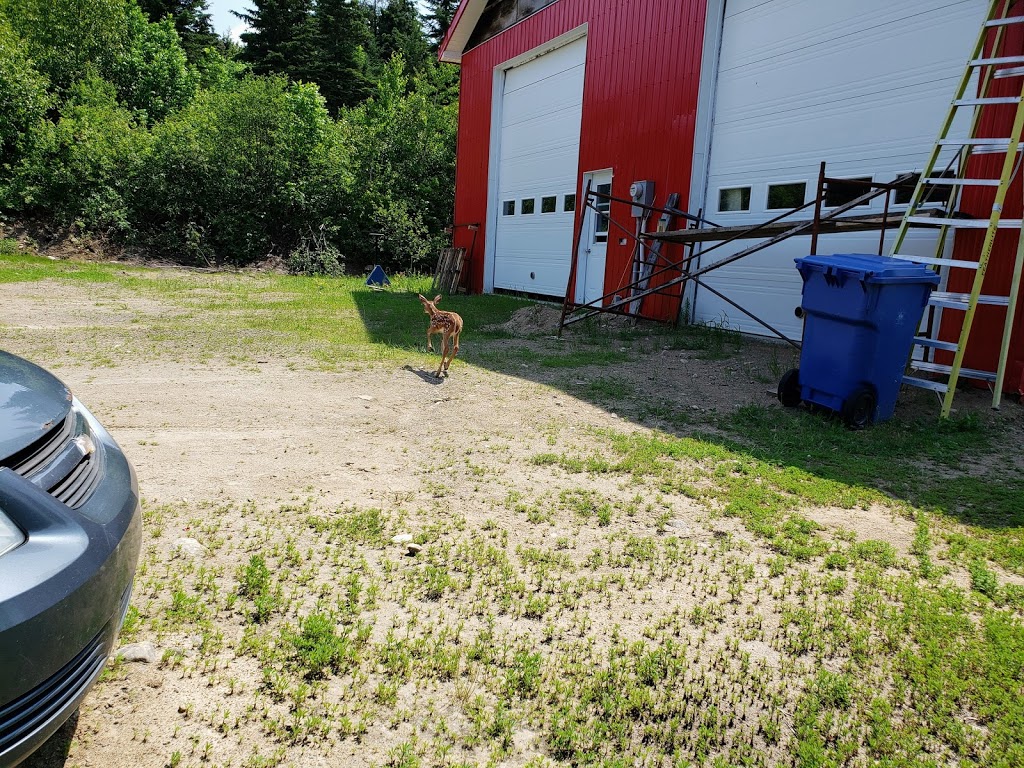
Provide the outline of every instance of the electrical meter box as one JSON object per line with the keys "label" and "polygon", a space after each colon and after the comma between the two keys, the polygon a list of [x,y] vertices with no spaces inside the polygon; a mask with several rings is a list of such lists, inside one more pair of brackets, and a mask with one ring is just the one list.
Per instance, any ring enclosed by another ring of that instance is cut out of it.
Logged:
{"label": "electrical meter box", "polygon": [[[629,188],[629,193],[633,202],[648,206],[653,205],[654,195],[654,181],[634,181]],[[631,207],[631,217],[640,218],[647,216],[650,212],[641,207],[635,205]]]}

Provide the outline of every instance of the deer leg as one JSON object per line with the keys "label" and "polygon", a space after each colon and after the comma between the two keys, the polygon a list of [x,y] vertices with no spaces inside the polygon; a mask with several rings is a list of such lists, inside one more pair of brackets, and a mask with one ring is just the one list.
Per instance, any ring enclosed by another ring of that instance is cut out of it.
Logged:
{"label": "deer leg", "polygon": [[449,344],[450,354],[445,369],[447,372],[450,363],[458,353],[459,349],[459,332],[455,332],[452,336]]}
{"label": "deer leg", "polygon": [[447,343],[447,348],[448,354],[444,366],[445,375],[448,376],[448,370],[451,362],[454,357],[455,353],[453,350],[453,342],[450,334]]}
{"label": "deer leg", "polygon": [[448,375],[448,368],[453,357],[454,357],[453,346],[450,333],[445,334],[444,343],[444,353],[442,356],[442,365],[443,371],[446,376]]}
{"label": "deer leg", "polygon": [[458,354],[459,350],[459,341],[460,331],[454,334],[454,351],[450,357],[449,364],[453,358]]}
{"label": "deer leg", "polygon": [[443,370],[444,359],[447,351],[445,339],[442,334],[441,355],[438,367],[434,374],[435,378],[441,378],[442,368]]}
{"label": "deer leg", "polygon": [[431,329],[428,328],[426,336],[427,340],[427,349],[432,352],[433,350],[431,339]]}

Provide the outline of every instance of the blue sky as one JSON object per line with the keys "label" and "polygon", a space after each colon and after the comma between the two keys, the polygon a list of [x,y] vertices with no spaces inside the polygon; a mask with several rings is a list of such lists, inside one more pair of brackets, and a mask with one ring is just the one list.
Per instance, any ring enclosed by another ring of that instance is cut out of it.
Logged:
{"label": "blue sky", "polygon": [[208,0],[208,8],[215,31],[219,34],[234,32],[234,38],[242,31],[243,23],[231,14],[232,9],[243,12],[253,7],[245,0]]}
{"label": "blue sky", "polygon": [[229,12],[235,10],[244,11],[253,7],[244,0],[208,0],[208,9],[214,29],[219,34],[231,33],[236,27],[240,33],[242,22]]}

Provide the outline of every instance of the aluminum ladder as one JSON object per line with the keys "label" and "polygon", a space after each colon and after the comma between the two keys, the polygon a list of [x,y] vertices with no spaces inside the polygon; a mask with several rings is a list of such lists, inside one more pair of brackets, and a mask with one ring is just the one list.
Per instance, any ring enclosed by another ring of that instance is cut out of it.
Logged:
{"label": "aluminum ladder", "polygon": [[[929,303],[934,307],[964,311],[959,340],[955,343],[938,339],[938,322],[932,322],[927,333],[914,338],[915,348],[924,348],[921,360],[912,354],[908,365],[913,370],[945,376],[945,380],[904,376],[903,383],[935,391],[942,396],[941,418],[949,417],[958,381],[961,377],[993,383],[993,408],[999,407],[1024,259],[1024,239],[1021,235],[1022,219],[1002,219],[1002,210],[1009,186],[1019,169],[1017,161],[1024,119],[1024,81],[1019,96],[989,96],[992,80],[1010,77],[1024,79],[1024,56],[1001,56],[1006,27],[1024,23],[1024,16],[1007,16],[1013,0],[992,0],[987,15],[936,142],[916,186],[895,238],[892,253],[893,257],[930,265],[937,270],[973,270],[975,274],[970,294],[933,291]],[[963,361],[978,304],[1006,307],[1006,313],[997,371],[986,371],[963,368]],[[1010,292],[1008,296],[982,294],[983,283],[998,229],[1017,230],[1018,242]],[[989,138],[976,136],[983,107],[997,104],[1014,104],[1016,109],[1011,135],[1005,138]],[[943,258],[948,231],[959,229],[985,229],[985,236],[977,261]],[[910,224],[932,224],[940,227],[935,257],[922,257],[899,254]],[[961,191],[970,186],[994,188],[991,213],[988,219],[959,218],[954,213]],[[970,155],[1001,152],[1004,156],[999,178],[965,178]],[[941,217],[919,215],[919,207],[941,186],[948,191],[945,214]],[[970,129],[966,138],[950,138],[949,133],[959,110],[972,109]],[[948,147],[958,148],[949,166],[959,160],[955,177],[947,169],[936,174],[941,154]],[[927,360],[930,350],[941,350],[954,353],[951,366]],[[967,95],[975,74],[978,73],[978,96]]]}

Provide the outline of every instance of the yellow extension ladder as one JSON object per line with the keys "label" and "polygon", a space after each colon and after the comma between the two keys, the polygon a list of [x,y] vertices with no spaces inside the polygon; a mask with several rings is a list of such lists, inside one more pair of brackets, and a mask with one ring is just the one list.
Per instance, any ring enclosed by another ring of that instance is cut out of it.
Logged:
{"label": "yellow extension ladder", "polygon": [[[928,333],[915,338],[915,348],[933,349],[954,352],[952,365],[944,365],[912,355],[909,365],[912,370],[943,376],[946,380],[905,376],[903,383],[928,389],[942,394],[941,418],[949,416],[959,377],[991,382],[993,386],[993,408],[999,406],[1024,258],[1024,237],[1020,236],[1022,219],[1002,219],[1002,209],[1008,188],[1018,172],[1018,154],[1024,120],[1024,84],[1018,96],[989,96],[993,79],[1011,77],[1024,79],[1024,56],[1000,56],[1008,25],[1024,23],[1024,16],[1007,16],[1013,0],[991,0],[987,16],[928,161],[919,179],[895,238],[892,253],[894,257],[927,264],[938,270],[973,270],[975,274],[970,294],[934,291],[930,299],[931,306],[964,311],[959,340],[955,344],[938,338],[938,323],[932,321]],[[982,371],[961,367],[978,304],[1006,307],[1006,313],[997,371]],[[1012,229],[1018,232],[1018,244],[1009,295],[982,295],[982,287],[998,229]],[[996,104],[1015,104],[1016,110],[1011,136],[1004,138],[984,138],[976,136],[983,107]],[[977,261],[943,258],[948,231],[958,229],[984,229],[985,236]],[[954,214],[961,191],[968,186],[995,188],[990,218],[986,219],[961,218]],[[898,254],[911,224],[940,225],[935,258]],[[999,178],[968,178],[964,177],[971,154],[1002,153],[1004,157]],[[921,215],[919,209],[942,186],[947,190],[944,218]],[[959,110],[973,110],[968,138],[949,138],[950,131]],[[949,167],[958,162],[957,170],[941,169],[936,173],[940,156],[950,148],[956,148]],[[968,93],[976,72],[978,76],[977,98]],[[986,44],[991,36],[992,41],[987,52]]]}

